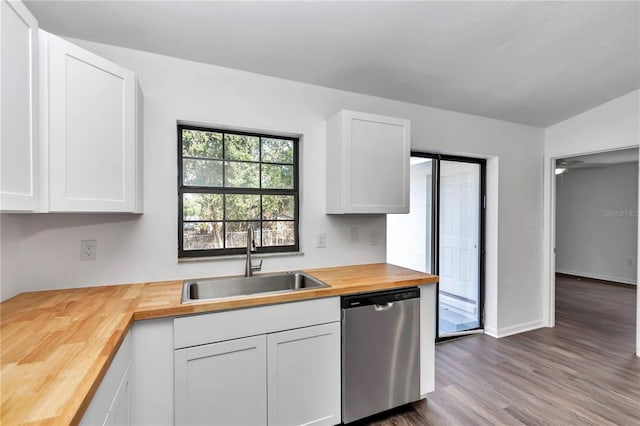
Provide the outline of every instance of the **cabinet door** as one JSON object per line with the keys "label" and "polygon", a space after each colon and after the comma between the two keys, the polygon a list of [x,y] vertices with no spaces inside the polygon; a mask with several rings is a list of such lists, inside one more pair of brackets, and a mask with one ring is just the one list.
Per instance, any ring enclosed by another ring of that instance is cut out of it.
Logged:
{"label": "cabinet door", "polygon": [[409,213],[409,169],[410,147],[410,124],[408,120],[344,110],[328,121],[327,144],[327,213]]}
{"label": "cabinet door", "polygon": [[267,420],[266,336],[262,335],[183,349],[175,350],[175,424],[184,425],[265,425]]}
{"label": "cabinet door", "polygon": [[0,211],[36,211],[38,207],[38,147],[37,68],[38,50],[37,21],[20,1],[0,0],[1,36],[1,81],[2,93],[1,97],[0,190]]}
{"label": "cabinet door", "polygon": [[127,371],[119,387],[104,424],[106,426],[124,426],[131,425],[130,404],[129,369]]}
{"label": "cabinet door", "polygon": [[268,425],[333,425],[341,422],[341,412],[340,323],[335,322],[327,324],[291,330],[268,335],[267,341],[268,379]]}
{"label": "cabinet door", "polygon": [[129,419],[129,390],[131,366],[131,335],[127,334],[110,365],[86,411],[80,421],[80,425],[125,425],[130,424]]}
{"label": "cabinet door", "polygon": [[49,156],[49,210],[64,212],[134,212],[136,208],[137,139],[136,134],[136,79],[133,73],[92,53],[53,35],[48,35],[48,101],[49,132],[48,136]]}

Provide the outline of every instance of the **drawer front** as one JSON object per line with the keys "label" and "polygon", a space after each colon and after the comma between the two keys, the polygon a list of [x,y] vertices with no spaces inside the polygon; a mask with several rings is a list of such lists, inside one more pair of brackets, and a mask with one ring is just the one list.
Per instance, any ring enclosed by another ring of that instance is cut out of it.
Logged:
{"label": "drawer front", "polygon": [[268,333],[326,323],[340,321],[340,297],[297,302],[234,310],[182,317],[174,319],[174,348],[176,349]]}

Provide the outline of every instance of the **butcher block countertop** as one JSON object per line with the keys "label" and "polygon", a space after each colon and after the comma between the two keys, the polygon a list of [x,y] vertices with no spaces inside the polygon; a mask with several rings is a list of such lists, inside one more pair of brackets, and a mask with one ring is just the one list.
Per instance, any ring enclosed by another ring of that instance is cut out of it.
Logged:
{"label": "butcher block countertop", "polygon": [[181,304],[182,281],[170,281],[22,293],[0,304],[1,325],[0,344],[0,388],[1,400],[0,425],[30,424],[78,424],[85,412],[133,321],[156,318],[217,311],[396,288],[437,282],[437,277],[388,264],[373,264],[304,270],[309,274],[327,283],[330,287],[289,293],[241,297],[216,301]]}

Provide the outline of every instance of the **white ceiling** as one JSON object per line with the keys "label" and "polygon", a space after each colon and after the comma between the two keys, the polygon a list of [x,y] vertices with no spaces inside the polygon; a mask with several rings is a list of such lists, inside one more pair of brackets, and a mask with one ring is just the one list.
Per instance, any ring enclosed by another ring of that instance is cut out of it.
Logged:
{"label": "white ceiling", "polygon": [[569,2],[481,2],[295,2],[131,1],[28,1],[27,5],[45,30],[61,35],[132,48],[304,82],[542,127],[556,123],[640,87],[640,2]]}

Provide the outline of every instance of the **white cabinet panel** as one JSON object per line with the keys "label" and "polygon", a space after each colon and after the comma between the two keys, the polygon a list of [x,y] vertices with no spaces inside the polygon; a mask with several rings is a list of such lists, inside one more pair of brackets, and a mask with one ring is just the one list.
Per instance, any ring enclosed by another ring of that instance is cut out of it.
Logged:
{"label": "white cabinet panel", "polygon": [[[321,425],[338,424],[341,420],[341,357],[340,298],[329,298],[190,316],[174,319],[175,424],[276,425],[308,424]],[[164,332],[163,347],[167,346],[168,334]]]}
{"label": "white cabinet panel", "polygon": [[257,307],[249,309],[239,309],[192,316],[179,317],[174,320],[174,348],[181,348],[243,337],[332,322],[340,321],[340,297],[335,297],[302,301]]}
{"label": "white cabinet panel", "polygon": [[344,110],[327,121],[327,213],[409,213],[409,168],[410,146],[410,124],[408,120]]}
{"label": "white cabinet panel", "polygon": [[268,425],[332,425],[340,423],[341,400],[340,355],[340,322],[291,330],[267,335],[268,382]]}
{"label": "white cabinet panel", "polygon": [[37,21],[20,1],[0,0],[1,63],[1,94],[0,181],[0,211],[37,211],[39,202],[38,183],[38,88],[37,84],[38,50]]}
{"label": "white cabinet panel", "polygon": [[131,357],[131,335],[129,332],[122,343],[110,365],[80,423],[82,425],[129,425],[129,384]]}
{"label": "white cabinet panel", "polygon": [[420,376],[420,394],[422,398],[426,397],[426,394],[435,391],[435,343],[436,321],[436,289],[438,287],[434,284],[425,285],[419,286],[421,298],[420,303],[420,368],[421,372]]}
{"label": "white cabinet panel", "polygon": [[181,425],[263,425],[267,422],[266,353],[266,337],[263,335],[177,350],[175,352],[175,423]]}
{"label": "white cabinet panel", "polygon": [[174,424],[174,376],[173,317],[134,321],[131,332],[132,338],[131,411],[132,424],[142,426],[169,426]]}
{"label": "white cabinet panel", "polygon": [[127,373],[123,379],[117,393],[105,422],[105,426],[116,426],[131,425],[130,405],[129,377]]}
{"label": "white cabinet panel", "polygon": [[115,64],[58,37],[42,32],[43,60],[47,62],[43,68],[43,96],[47,103],[44,109],[48,123],[44,126],[43,137],[48,150],[48,185],[49,189],[48,210],[60,212],[141,212],[141,173],[142,169],[138,119],[141,106],[135,74]]}

